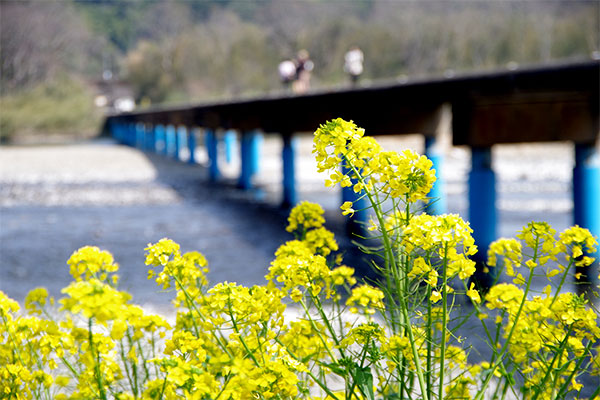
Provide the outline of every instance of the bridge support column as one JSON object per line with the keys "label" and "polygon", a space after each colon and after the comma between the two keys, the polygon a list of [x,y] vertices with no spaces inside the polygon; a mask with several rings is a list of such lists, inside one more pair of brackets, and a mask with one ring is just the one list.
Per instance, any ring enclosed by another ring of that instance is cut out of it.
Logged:
{"label": "bridge support column", "polygon": [[205,129],[205,143],[208,155],[209,161],[209,179],[214,182],[218,179],[220,174],[218,164],[218,143],[215,130],[210,129]]}
{"label": "bridge support column", "polygon": [[490,147],[478,148],[474,146],[471,150],[471,169],[468,183],[469,219],[476,245],[478,246],[478,253],[472,257],[477,264],[477,270],[473,278],[483,289],[491,287],[496,278],[497,271],[493,268],[489,268],[489,273],[484,272],[488,246],[497,238],[496,184],[495,173],[492,168],[492,156]]}
{"label": "bridge support column", "polygon": [[144,149],[147,151],[154,151],[154,132],[151,126],[150,126],[146,124],[142,124],[144,133]]}
{"label": "bridge support column", "polygon": [[149,128],[149,133],[151,140],[151,145],[150,149],[153,153],[157,153],[158,151],[158,147],[157,149],[158,143],[158,137],[156,127],[156,125],[150,125]]}
{"label": "bridge support column", "polygon": [[238,186],[242,189],[246,190],[252,188],[252,183],[251,181],[254,174],[258,172],[259,164],[260,143],[261,139],[260,134],[255,131],[242,132],[240,151],[241,155],[241,171]]}
{"label": "bridge support column", "polygon": [[173,131],[173,146],[172,157],[176,160],[180,160],[180,159],[181,137],[179,129],[179,127],[175,126],[172,127]]}
{"label": "bridge support column", "polygon": [[[368,222],[368,210],[365,208],[368,207],[368,199],[364,196],[365,194],[364,190],[358,193],[354,191],[353,186],[349,187],[341,187],[342,200],[342,204],[348,201],[353,203],[352,209],[356,210],[353,215],[348,217],[346,224],[346,231],[349,237],[355,236],[364,237],[366,233],[366,225]],[[342,165],[342,173],[347,175],[350,171],[350,169]],[[353,178],[352,183],[354,185],[356,182]]]}
{"label": "bridge support column", "polygon": [[127,123],[123,124],[123,138],[122,142],[124,145],[131,146],[131,125],[130,123]]}
{"label": "bridge support column", "polygon": [[134,127],[135,133],[135,139],[134,146],[139,149],[144,149],[145,140],[144,133],[144,128],[143,124],[139,123],[135,123]]}
{"label": "bridge support column", "polygon": [[132,147],[135,147],[136,143],[136,124],[134,123],[128,123],[127,126],[127,144]]}
{"label": "bridge support column", "polygon": [[225,132],[224,137],[225,151],[226,161],[228,164],[232,162],[235,149],[236,137],[237,136],[235,130],[231,129],[230,129]]}
{"label": "bridge support column", "polygon": [[295,165],[297,142],[291,133],[289,134],[283,134],[282,138],[283,140],[282,156],[283,168],[283,193],[282,208],[292,208],[297,202],[296,180],[295,175]]}
{"label": "bridge support column", "polygon": [[119,123],[118,125],[119,129],[118,130],[119,142],[124,145],[127,145],[129,127],[127,123]]}
{"label": "bridge support column", "polygon": [[263,141],[263,135],[259,131],[255,131],[252,136],[251,145],[251,155],[252,153],[251,162],[251,170],[253,175],[258,173],[260,169],[260,159],[261,149]]}
{"label": "bridge support column", "polygon": [[182,156],[182,150],[186,148],[187,146],[187,128],[184,126],[178,126],[176,132],[176,151],[174,157],[176,160],[180,161]]}
{"label": "bridge support column", "polygon": [[154,129],[156,141],[155,149],[158,154],[166,155],[167,153],[166,133],[165,128],[163,125],[159,124],[154,126]]}
{"label": "bridge support column", "polygon": [[113,138],[119,143],[122,144],[123,142],[123,138],[122,134],[123,128],[123,124],[119,122],[112,122],[110,126],[111,133]]}
{"label": "bridge support column", "polygon": [[196,162],[195,156],[196,142],[196,129],[194,128],[189,128],[187,132],[188,136],[187,137],[187,142],[189,154],[188,163],[193,164],[197,163]]}
{"label": "bridge support column", "polygon": [[[597,147],[592,144],[575,144],[575,165],[573,169],[573,184],[574,222],[578,226],[589,229],[593,236],[600,237],[600,153]],[[596,259],[593,265],[588,267],[577,267],[575,271],[581,273],[581,278],[576,280],[578,294],[586,293],[590,294],[591,290],[598,274],[598,266],[600,263],[600,246],[597,246],[597,250],[595,254],[588,254]]]}
{"label": "bridge support column", "polygon": [[176,153],[176,136],[177,138],[175,126],[171,125],[167,125],[165,130],[166,132],[166,148],[165,155],[170,156],[174,156]]}
{"label": "bridge support column", "polygon": [[136,148],[143,150],[144,148],[144,136],[143,125],[140,123],[135,123],[134,127],[135,133],[135,142],[134,144]]}
{"label": "bridge support column", "polygon": [[127,145],[128,135],[129,126],[128,123],[118,123],[117,126],[117,131],[118,139],[119,143],[123,145]]}
{"label": "bridge support column", "polygon": [[430,198],[426,210],[430,215],[439,215],[447,212],[447,206],[443,188],[443,178],[441,174],[443,161],[443,155],[439,147],[438,139],[434,136],[425,136],[425,155],[433,162],[433,167],[436,171],[436,181],[428,195]]}
{"label": "bridge support column", "polygon": [[122,126],[122,144],[127,145],[129,145],[130,123],[123,123]]}

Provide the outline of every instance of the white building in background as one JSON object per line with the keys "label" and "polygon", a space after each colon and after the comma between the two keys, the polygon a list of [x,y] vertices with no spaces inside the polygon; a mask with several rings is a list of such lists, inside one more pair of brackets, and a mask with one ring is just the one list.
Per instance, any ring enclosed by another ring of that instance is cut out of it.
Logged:
{"label": "white building in background", "polygon": [[106,80],[104,79],[99,81],[94,82],[97,92],[94,102],[96,106],[103,109],[107,112],[122,112],[133,111],[136,106],[132,88],[127,82],[112,80],[113,79]]}

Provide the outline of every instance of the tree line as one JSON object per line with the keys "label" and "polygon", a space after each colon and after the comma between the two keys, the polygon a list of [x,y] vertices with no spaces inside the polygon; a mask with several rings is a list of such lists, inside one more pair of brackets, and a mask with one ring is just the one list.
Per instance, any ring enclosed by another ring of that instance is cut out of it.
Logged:
{"label": "tree line", "polygon": [[77,0],[49,1],[1,0],[0,5],[1,96],[12,95],[58,79],[77,80],[84,83],[101,79],[103,72],[110,71],[113,78],[128,82],[132,86],[137,104],[153,104],[206,100],[272,92],[282,89],[276,72],[279,62],[294,55],[300,49],[307,49],[315,66],[312,77],[312,87],[320,88],[348,84],[342,68],[344,54],[353,45],[360,47],[366,56],[362,82],[410,76],[438,75],[450,70],[455,72],[503,67],[508,63],[533,64],[569,59],[586,59],[599,50],[600,4],[596,1],[480,1],[311,0],[284,1],[274,0],[249,1],[235,0],[210,1],[150,0],[125,1],[107,0]]}

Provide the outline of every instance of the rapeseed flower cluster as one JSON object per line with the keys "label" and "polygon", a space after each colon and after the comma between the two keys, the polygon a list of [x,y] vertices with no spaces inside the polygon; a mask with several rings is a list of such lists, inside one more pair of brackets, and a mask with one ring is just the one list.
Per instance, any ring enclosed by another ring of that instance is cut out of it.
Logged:
{"label": "rapeseed flower cluster", "polygon": [[[319,172],[329,172],[329,177],[326,181],[326,186],[333,186],[338,183],[343,187],[353,187],[354,192],[359,193],[363,190],[373,191],[376,189],[393,198],[399,198],[411,203],[420,200],[427,200],[427,196],[436,179],[432,163],[429,159],[407,149],[401,153],[382,151],[381,146],[371,137],[364,137],[364,130],[352,123],[339,118],[321,125],[315,133],[314,147],[313,151],[315,155]],[[349,173],[339,172],[340,165]],[[349,212],[349,205],[345,204],[345,212]]]}
{"label": "rapeseed flower cluster", "polygon": [[44,288],[36,288],[27,295],[25,305],[31,316],[21,316],[17,305],[0,292],[0,366],[0,398],[42,398],[46,399],[129,398],[139,397],[145,380],[153,375],[146,365],[152,351],[145,342],[154,341],[163,336],[170,327],[163,318],[155,315],[145,315],[142,309],[130,303],[131,295],[116,289],[118,265],[114,263],[111,254],[94,247],[84,247],[73,254],[68,262],[74,281],[62,291],[66,296],[60,300],[61,306],[58,310]]}
{"label": "rapeseed flower cluster", "polygon": [[594,262],[593,258],[586,255],[587,254],[592,254],[596,252],[597,240],[590,234],[589,230],[582,228],[577,225],[566,230],[560,234],[559,246],[559,250],[565,253],[565,259],[568,262],[574,258],[576,266],[586,266],[590,265]]}
{"label": "rapeseed flower cluster", "polygon": [[384,310],[384,305],[383,301],[384,297],[384,293],[380,290],[367,284],[362,285],[353,288],[351,294],[346,303],[346,305],[351,306],[350,312],[355,313],[359,312],[357,305],[361,306],[362,310],[368,315],[372,315],[378,310]]}
{"label": "rapeseed flower cluster", "polygon": [[[182,252],[178,244],[166,238],[146,247],[147,276],[162,290],[173,291],[174,325],[134,304],[130,295],[118,289],[118,267],[111,254],[94,247],[81,248],[67,261],[74,281],[62,291],[64,297],[55,302],[42,287],[32,290],[25,299],[25,309],[0,291],[0,399],[315,399],[503,399],[509,394],[526,399],[577,399],[583,388],[584,376],[600,375],[598,311],[582,297],[562,291],[567,274],[575,268],[591,264],[597,242],[586,229],[573,226],[558,235],[547,223],[531,222],[513,239],[499,239],[487,249],[489,267],[503,268],[514,282],[498,283],[483,294],[472,280],[476,264],[470,259],[477,251],[469,224],[456,215],[430,216],[419,212],[418,202],[426,200],[436,175],[427,159],[412,152],[385,152],[355,124],[338,119],[322,125],[315,134],[315,152],[319,170],[329,173],[326,183],[351,187],[370,201],[372,244],[366,247],[381,278],[373,281],[360,280],[346,264],[332,232],[326,229],[321,206],[303,201],[291,210],[286,230],[294,236],[277,249],[263,285],[246,287],[231,281],[208,285],[208,261],[200,252]],[[469,361],[473,349],[455,327],[481,321],[491,358],[475,364]],[[541,293],[533,292],[531,282],[535,275],[549,277],[550,283]],[[353,215],[353,202],[343,204],[342,215]],[[592,388],[591,397],[600,396],[600,389]]]}
{"label": "rapeseed flower cluster", "polygon": [[70,268],[70,273],[76,281],[88,280],[93,277],[102,281],[106,281],[109,274],[117,271],[119,267],[114,261],[113,257],[108,251],[101,251],[98,247],[92,246],[85,246],[74,253],[67,262]]}
{"label": "rapeseed flower cluster", "polygon": [[[582,252],[594,253],[597,243],[588,230],[576,226],[567,229],[556,238],[554,230],[545,222],[530,222],[517,236],[523,243],[513,239],[500,239],[491,244],[488,254],[488,265],[496,265],[499,256],[504,258],[507,275],[516,277],[514,283],[503,283],[493,286],[485,298],[487,308],[501,310],[496,319],[497,326],[503,328],[503,338],[508,341],[504,346],[510,355],[510,361],[525,382],[522,391],[527,397],[548,399],[563,398],[570,392],[579,392],[583,386],[577,379],[585,370],[589,374],[597,374],[598,367],[589,361],[593,356],[592,350],[600,341],[600,329],[598,325],[598,312],[588,304],[583,295],[560,292],[567,275],[575,266],[588,265],[594,260]],[[543,274],[550,278],[563,275],[558,284],[552,282],[540,294],[529,297],[531,280],[541,267],[553,260],[556,266],[550,266]],[[526,277],[516,272],[521,267],[527,267]],[[561,252],[568,265],[560,264],[558,257]]]}
{"label": "rapeseed flower cluster", "polygon": [[519,268],[521,266],[522,254],[522,245],[518,240],[511,238],[503,238],[493,242],[490,246],[488,252],[488,265],[493,267],[497,266],[497,260],[498,256],[504,256],[504,267],[507,275],[512,277],[515,276],[515,268]]}

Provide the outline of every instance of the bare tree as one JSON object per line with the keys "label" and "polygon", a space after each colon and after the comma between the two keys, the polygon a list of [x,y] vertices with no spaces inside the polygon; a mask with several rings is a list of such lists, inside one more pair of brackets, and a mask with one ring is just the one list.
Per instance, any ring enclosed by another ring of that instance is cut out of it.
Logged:
{"label": "bare tree", "polygon": [[66,2],[1,1],[0,6],[0,51],[2,91],[17,89],[50,78],[63,69],[72,70],[78,66],[71,65],[82,58],[74,55],[82,55],[86,48],[85,44],[89,44],[93,42],[80,18]]}

